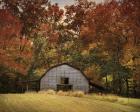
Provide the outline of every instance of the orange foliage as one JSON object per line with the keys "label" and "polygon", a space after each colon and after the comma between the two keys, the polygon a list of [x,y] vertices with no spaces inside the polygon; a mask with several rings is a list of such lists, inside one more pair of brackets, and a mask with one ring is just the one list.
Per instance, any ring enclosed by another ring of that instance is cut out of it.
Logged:
{"label": "orange foliage", "polygon": [[9,10],[1,9],[0,10],[0,38],[9,39],[16,36],[20,36],[20,33],[22,29],[22,25],[19,19],[13,15],[12,14]]}
{"label": "orange foliage", "polygon": [[[4,41],[5,42],[4,44],[0,44],[0,64],[1,64],[9,68],[11,68],[21,73],[22,74],[26,74],[27,72],[31,57],[32,57],[31,41],[29,41],[26,39],[21,39],[23,40],[16,38],[12,38],[14,39]],[[3,43],[3,40],[1,38],[0,43]],[[24,49],[22,52],[21,49],[23,46],[24,48]]]}

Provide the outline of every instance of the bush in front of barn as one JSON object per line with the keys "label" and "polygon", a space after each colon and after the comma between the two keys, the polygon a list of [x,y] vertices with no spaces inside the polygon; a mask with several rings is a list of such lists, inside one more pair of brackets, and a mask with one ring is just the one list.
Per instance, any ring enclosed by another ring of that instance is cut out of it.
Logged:
{"label": "bush in front of barn", "polygon": [[51,89],[47,90],[46,91],[44,90],[39,92],[40,94],[44,94],[55,95],[56,93],[57,92]]}
{"label": "bush in front of barn", "polygon": [[84,97],[85,95],[86,94],[82,91],[63,91],[61,90],[57,92],[53,90],[49,89],[51,90],[45,90],[47,91],[43,90],[45,91],[41,91],[38,93],[43,94],[56,95],[63,96],[67,96],[80,97]]}
{"label": "bush in front of barn", "polygon": [[69,93],[67,92],[65,92],[61,90],[57,92],[57,95],[64,96],[69,96]]}
{"label": "bush in front of barn", "polygon": [[80,97],[84,97],[85,95],[86,94],[82,91],[69,91],[65,92],[63,91],[59,91],[58,90],[57,95],[63,96],[67,96]]}
{"label": "bush in front of barn", "polygon": [[71,93],[71,96],[78,97],[84,97],[85,95],[86,94],[82,91],[75,91]]}

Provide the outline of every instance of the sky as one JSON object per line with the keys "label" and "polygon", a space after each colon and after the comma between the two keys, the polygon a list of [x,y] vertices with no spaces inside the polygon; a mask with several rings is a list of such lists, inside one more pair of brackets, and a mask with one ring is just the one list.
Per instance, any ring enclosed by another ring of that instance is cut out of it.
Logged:
{"label": "sky", "polygon": [[[75,0],[51,0],[52,3],[58,3],[60,7],[64,7],[66,5],[70,5],[74,4]],[[104,0],[92,0],[98,3]]]}

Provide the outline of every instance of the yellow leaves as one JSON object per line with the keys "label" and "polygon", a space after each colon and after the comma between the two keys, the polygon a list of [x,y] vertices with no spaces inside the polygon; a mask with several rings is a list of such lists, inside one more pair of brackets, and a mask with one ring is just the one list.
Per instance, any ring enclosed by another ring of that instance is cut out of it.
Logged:
{"label": "yellow leaves", "polygon": [[96,43],[93,43],[89,44],[89,50],[97,47],[97,44]]}
{"label": "yellow leaves", "polygon": [[35,70],[36,75],[40,76],[46,72],[46,67],[45,69],[41,68]]}
{"label": "yellow leaves", "polygon": [[73,41],[71,42],[66,42],[64,45],[65,48],[68,49],[72,47],[74,43]]}
{"label": "yellow leaves", "polygon": [[49,49],[48,56],[48,57],[57,56],[57,50],[55,49],[51,49],[50,51]]}
{"label": "yellow leaves", "polygon": [[91,50],[97,47],[97,43],[90,43],[86,48],[85,46],[82,52],[83,57],[85,55],[89,55],[90,50]]}
{"label": "yellow leaves", "polygon": [[108,83],[112,81],[113,79],[113,75],[108,75],[105,77],[104,76],[103,81],[106,82],[106,77],[108,78],[107,79]]}
{"label": "yellow leaves", "polygon": [[87,50],[83,50],[82,53],[82,55],[89,55],[89,51]]}
{"label": "yellow leaves", "polygon": [[135,58],[134,60],[132,59],[129,60],[126,65],[131,66],[136,65],[134,66],[140,65],[140,58]]}
{"label": "yellow leaves", "polygon": [[134,62],[131,58],[127,63],[126,65],[129,66],[133,66],[134,64]]}

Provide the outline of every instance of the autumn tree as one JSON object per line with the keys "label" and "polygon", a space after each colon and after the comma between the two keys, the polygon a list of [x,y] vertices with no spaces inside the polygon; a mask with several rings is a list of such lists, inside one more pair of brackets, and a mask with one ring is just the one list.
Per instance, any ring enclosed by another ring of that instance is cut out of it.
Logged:
{"label": "autumn tree", "polygon": [[[134,21],[124,14],[127,14],[123,12],[125,7],[127,3],[128,6],[128,0],[125,5],[125,2],[121,1],[118,2],[113,0],[102,4],[97,4],[97,6],[94,2],[90,2],[85,0],[79,0],[77,4],[75,5],[70,6],[66,7],[67,12],[66,13],[66,17],[67,17],[65,21],[68,23],[68,28],[74,31],[77,36],[81,39],[85,48],[86,49],[91,47],[88,47],[92,44],[101,48],[106,55],[106,60],[102,57],[99,58],[100,61],[98,64],[100,65],[102,69],[106,71],[107,72],[103,74],[114,74],[113,77],[113,81],[118,80],[117,87],[120,91],[118,92],[121,92],[121,80],[124,78],[128,78],[130,72],[129,72],[131,68],[122,62],[124,62],[125,51],[131,47],[126,48],[126,46],[133,41],[129,41],[130,37],[134,36],[132,33],[133,27],[130,27],[130,23],[134,25]],[[96,63],[96,61],[92,62],[91,61],[88,63]],[[113,65],[115,67],[112,69]],[[107,67],[109,69],[104,69]],[[112,63],[113,64],[108,64],[108,63]],[[133,12],[132,8],[131,11]],[[128,12],[127,12],[127,13],[131,14]],[[136,32],[135,35],[137,35]],[[88,55],[91,56],[93,55]],[[103,61],[100,60],[105,60]],[[101,62],[101,66],[100,63]]]}
{"label": "autumn tree", "polygon": [[[49,21],[46,20],[52,15],[47,15],[50,13],[50,14],[54,14],[55,12],[56,11],[55,9],[54,13],[46,10],[48,3],[50,3],[46,0],[41,0],[43,1],[37,0],[39,1],[23,0],[24,1],[16,0],[12,1],[2,0],[1,2],[0,0],[1,6],[1,20],[0,18],[1,24],[1,33],[0,31],[1,37],[1,43],[4,43],[3,46],[7,48],[5,49],[7,50],[3,52],[2,53],[3,59],[7,56],[7,61],[3,60],[2,59],[2,64],[7,62],[8,67],[9,66],[11,66],[15,65],[16,67],[15,69],[23,73],[23,74],[27,74],[27,76],[31,75],[32,68],[34,68],[33,65],[38,63],[33,63],[34,58],[38,57],[39,60],[39,58],[40,52],[36,53],[36,50],[41,51],[43,50],[38,50],[38,47],[40,47],[40,40],[37,39],[40,35],[42,39],[43,34],[39,34],[40,27],[44,22],[45,24]],[[22,67],[24,70],[24,72],[19,69],[21,69],[19,65],[19,62],[21,66],[23,66],[25,63],[25,67]],[[12,39],[10,38],[14,38],[12,40],[13,43],[11,43],[7,40]],[[58,17],[59,16],[62,15],[57,13]],[[24,58],[26,57],[29,56],[29,58],[28,59]],[[6,46],[12,46],[9,48]],[[45,38],[46,38],[48,34],[44,37]],[[7,42],[5,45],[5,40]],[[8,54],[6,53],[7,51],[10,55]],[[49,7],[54,7],[52,6],[48,6]],[[41,28],[42,32],[41,30],[42,33],[44,29],[42,30]],[[35,31],[36,31],[36,33],[32,32]],[[51,35],[53,34],[52,32]],[[46,52],[45,50],[44,53]],[[38,40],[38,44],[37,42]]]}
{"label": "autumn tree", "polygon": [[[30,0],[11,0],[9,1],[5,0],[1,0],[0,19],[0,63],[3,67],[19,73],[25,74],[27,77],[27,82],[31,80],[33,75],[42,68],[45,69],[57,64],[61,63],[66,62],[70,63],[78,67],[87,74],[88,77],[92,80],[94,80],[99,83],[102,78],[106,77],[106,86],[111,75],[112,81],[111,88],[116,92],[121,94],[123,86],[126,83],[128,78],[139,79],[139,35],[140,27],[139,19],[140,12],[139,1],[135,0],[120,0],[122,1],[108,0],[102,4],[97,4],[94,2],[86,0],[79,0],[74,4],[70,6],[65,6],[65,11],[60,8],[58,4],[52,4],[47,0],[38,0],[34,1]],[[0,73],[5,75],[5,71]]]}

